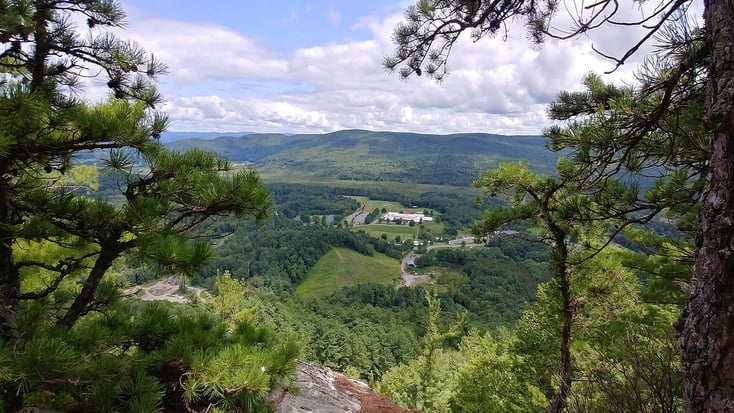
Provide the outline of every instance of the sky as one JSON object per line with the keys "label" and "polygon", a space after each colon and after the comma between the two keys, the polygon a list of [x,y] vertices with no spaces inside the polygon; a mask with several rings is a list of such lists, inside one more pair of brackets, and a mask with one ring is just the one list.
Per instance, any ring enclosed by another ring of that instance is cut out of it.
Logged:
{"label": "sky", "polygon": [[[128,22],[120,36],[134,41],[167,64],[169,72],[158,84],[165,101],[162,109],[171,117],[170,131],[225,132],[325,133],[345,129],[360,129],[444,134],[470,132],[508,134],[540,134],[550,123],[546,115],[547,106],[561,90],[581,90],[581,78],[590,71],[604,73],[615,66],[592,51],[591,44],[608,54],[619,55],[640,36],[639,28],[604,29],[572,41],[549,41],[540,50],[532,48],[521,25],[510,24],[507,39],[495,38],[473,42],[466,36],[456,45],[449,61],[449,74],[440,85],[425,77],[412,77],[406,81],[382,68],[383,57],[393,52],[392,31],[412,1],[380,0],[282,0],[276,3],[263,0],[196,0],[121,0]],[[652,45],[648,45],[627,64],[604,79],[617,82],[633,82],[633,70]],[[627,2],[621,2],[625,14],[647,13]],[[563,14],[555,21],[559,28],[571,21]]]}

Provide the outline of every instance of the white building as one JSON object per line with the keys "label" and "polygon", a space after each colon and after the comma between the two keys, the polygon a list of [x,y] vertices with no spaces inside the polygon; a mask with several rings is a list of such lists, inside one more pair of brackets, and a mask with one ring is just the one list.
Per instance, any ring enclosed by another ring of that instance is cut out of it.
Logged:
{"label": "white building", "polygon": [[403,221],[413,221],[417,223],[426,222],[433,222],[433,217],[426,216],[423,214],[408,214],[392,212],[388,212],[382,215],[382,219],[385,221],[395,221],[399,219]]}

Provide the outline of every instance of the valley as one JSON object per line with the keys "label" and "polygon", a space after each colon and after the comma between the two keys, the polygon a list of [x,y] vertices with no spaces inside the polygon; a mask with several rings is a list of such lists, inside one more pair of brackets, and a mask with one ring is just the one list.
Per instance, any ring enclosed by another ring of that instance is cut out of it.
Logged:
{"label": "valley", "polygon": [[[455,1],[321,2],[269,5],[100,0],[0,0],[0,412],[266,412],[282,410],[445,413],[734,412],[732,329],[734,318],[732,223],[734,175],[731,0],[642,2],[632,14],[614,1],[559,6],[559,2]],[[266,132],[168,132],[172,128]],[[317,400],[294,400],[302,387]],[[521,25],[527,39],[514,40]],[[518,133],[506,136],[475,131]]]}
{"label": "valley", "polygon": [[[212,262],[191,282],[212,292],[217,275],[225,272],[248,287],[244,304],[259,323],[303,338],[302,359],[368,382],[378,383],[394,397],[406,380],[404,369],[418,372],[428,338],[436,328],[459,328],[455,334],[467,340],[482,334],[485,341],[504,331],[514,331],[528,340],[539,331],[531,321],[548,303],[547,289],[551,287],[550,248],[537,237],[539,230],[525,222],[497,231],[484,242],[477,242],[470,230],[487,210],[505,205],[505,200],[483,194],[464,175],[479,176],[484,168],[528,158],[534,172],[553,171],[556,160],[537,139],[475,135],[464,150],[456,137],[431,136],[413,152],[374,150],[389,142],[392,147],[402,147],[400,138],[413,143],[424,136],[356,131],[319,136],[260,136],[224,137],[203,141],[192,139],[168,144],[175,148],[199,145],[237,158],[239,168],[252,168],[261,174],[273,197],[272,216],[261,222],[223,218],[203,232],[215,242]],[[435,156],[446,147],[430,143],[444,138],[461,151],[471,151],[475,165],[461,170],[453,158]],[[441,345],[443,353],[466,352],[447,341]],[[420,163],[422,174],[405,164]],[[394,385],[394,375],[402,376]]]}
{"label": "valley", "polygon": [[[417,344],[425,333],[429,304],[426,297],[433,294],[442,301],[441,323],[449,323],[462,313],[467,322],[461,329],[486,332],[515,325],[526,305],[534,302],[537,285],[549,279],[542,245],[516,238],[512,245],[522,244],[528,253],[511,256],[498,249],[479,248],[470,235],[471,226],[487,208],[501,201],[484,197],[469,184],[483,169],[523,154],[534,159],[537,170],[551,170],[553,165],[539,137],[503,137],[495,135],[440,136],[381,132],[345,131],[327,135],[251,135],[200,140],[191,138],[166,144],[175,151],[200,146],[234,158],[236,168],[254,168],[262,177],[274,200],[270,218],[257,222],[251,219],[221,218],[201,230],[202,236],[211,240],[214,256],[202,272],[191,280],[193,285],[216,293],[215,281],[224,271],[249,287],[245,302],[259,322],[303,338],[303,358],[367,381],[379,380],[384,373],[419,354]],[[473,161],[471,167],[445,154],[449,146]],[[156,278],[152,274],[138,279]]]}
{"label": "valley", "polygon": [[[375,385],[405,406],[413,406],[409,400],[400,399],[401,386],[409,385],[411,375],[421,371],[428,349],[434,346],[434,362],[456,367],[470,351],[461,346],[464,341],[501,339],[509,330],[529,343],[545,343],[550,338],[533,338],[547,329],[534,320],[548,309],[552,275],[550,247],[537,237],[541,231],[528,222],[520,222],[497,232],[482,243],[474,239],[471,228],[491,209],[506,206],[506,199],[485,194],[470,184],[487,168],[527,157],[534,172],[554,170],[555,154],[549,155],[539,137],[499,137],[495,135],[472,135],[464,149],[462,139],[451,137],[347,131],[320,136],[261,136],[223,137],[207,140],[187,139],[166,144],[175,151],[200,147],[237,158],[227,176],[252,169],[260,175],[271,199],[268,211],[259,220],[250,216],[222,215],[195,229],[190,235],[210,247],[210,257],[198,271],[187,274],[187,292],[180,293],[174,266],[152,267],[135,255],[124,256],[111,274],[131,306],[165,303],[213,311],[231,322],[248,322],[299,342],[298,358]],[[119,178],[100,169],[99,190],[93,195],[121,203]],[[436,155],[452,145],[476,163],[459,165],[454,158]],[[426,142],[410,153],[380,149],[382,144],[402,148],[401,139],[414,143],[424,138]],[[508,355],[520,350],[541,357],[546,345],[526,350],[504,349]],[[449,372],[438,369],[434,380],[457,380]],[[107,153],[86,155],[85,163],[92,165]],[[133,169],[147,174],[146,166],[139,162]],[[408,165],[421,164],[420,170]]]}

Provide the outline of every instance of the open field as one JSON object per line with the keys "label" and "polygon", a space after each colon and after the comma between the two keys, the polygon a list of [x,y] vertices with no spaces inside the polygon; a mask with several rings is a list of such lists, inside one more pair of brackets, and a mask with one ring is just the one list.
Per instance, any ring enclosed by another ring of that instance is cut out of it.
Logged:
{"label": "open field", "polygon": [[433,211],[429,208],[406,206],[401,205],[400,203],[382,200],[377,200],[362,196],[348,196],[354,199],[361,204],[365,206],[365,212],[370,212],[377,208],[381,209],[384,208],[390,212],[400,212],[402,211],[406,213],[422,213],[425,211]]}
{"label": "open field", "polygon": [[366,256],[345,248],[335,248],[321,258],[309,272],[306,278],[296,289],[296,293],[303,297],[317,297],[327,295],[339,288],[364,283],[376,283],[388,285],[397,285],[400,279],[401,274],[399,261],[377,253],[372,257]]}
{"label": "open field", "polygon": [[426,222],[423,224],[423,228],[435,234],[441,234],[444,230],[444,224],[439,222],[440,223],[432,222]]}
{"label": "open field", "polygon": [[399,235],[403,240],[409,238],[415,238],[417,230],[416,226],[412,227],[405,225],[372,224],[367,225],[361,225],[351,228],[354,230],[363,230],[370,235],[378,239],[383,234],[387,234],[388,240],[394,240],[395,237]]}

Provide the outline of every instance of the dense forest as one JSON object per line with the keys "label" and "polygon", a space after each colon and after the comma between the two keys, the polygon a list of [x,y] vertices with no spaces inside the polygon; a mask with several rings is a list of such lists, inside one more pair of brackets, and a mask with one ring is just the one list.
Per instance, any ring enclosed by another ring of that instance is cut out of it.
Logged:
{"label": "dense forest", "polygon": [[[193,282],[211,288],[217,274],[226,271],[252,288],[252,300],[268,302],[266,320],[281,329],[290,329],[306,339],[304,350],[307,359],[344,371],[366,380],[377,380],[390,368],[414,355],[419,338],[424,335],[427,309],[426,292],[435,290],[442,303],[444,318],[452,318],[457,314],[465,314],[467,321],[464,330],[489,331],[494,328],[511,326],[517,321],[525,303],[534,302],[536,285],[550,278],[544,265],[545,247],[536,240],[513,239],[507,243],[512,257],[503,253],[501,248],[459,249],[436,249],[416,261],[419,267],[440,267],[448,271],[436,279],[436,284],[427,288],[404,288],[372,282],[355,284],[314,297],[302,297],[295,293],[314,265],[333,248],[347,248],[365,256],[384,254],[397,262],[413,247],[412,243],[396,243],[373,237],[358,229],[342,225],[338,219],[330,224],[317,220],[281,217],[274,217],[266,222],[258,223],[254,220],[222,220],[204,230],[215,241],[214,256],[209,266]],[[276,186],[273,205],[298,204],[307,216],[320,211],[325,196],[315,196],[317,188],[305,189],[301,186]],[[216,233],[224,237],[212,236],[212,230]],[[351,211],[345,209],[339,217]]]}
{"label": "dense forest", "polygon": [[[643,26],[662,43],[638,71],[640,84],[617,86],[592,73],[583,78],[584,91],[560,92],[548,110],[555,125],[544,131],[546,138],[466,134],[446,136],[348,130],[322,136],[267,134],[160,142],[168,123],[155,84],[166,65],[110,31],[84,38],[71,21],[97,29],[124,27],[124,10],[113,0],[49,1],[0,1],[0,327],[0,408],[7,413],[27,408],[85,412],[200,411],[270,412],[266,394],[289,384],[298,357],[368,382],[404,407],[427,412],[708,412],[734,409],[731,381],[731,221],[731,87],[717,81],[731,78],[731,8],[713,0],[705,6],[707,28],[701,31],[677,15],[686,2],[665,3],[660,25]],[[423,73],[438,81],[446,74],[448,54],[462,30],[472,30],[475,39],[498,33],[506,19],[525,19],[531,39],[541,43],[555,14],[556,2],[420,2],[409,8],[393,39],[397,49],[383,63],[406,78]],[[92,104],[74,92],[93,66],[112,93],[107,100]],[[422,212],[428,219],[382,222],[380,215],[386,210]],[[162,301],[150,291],[167,283],[177,288]],[[595,27],[594,17],[570,36]],[[620,23],[605,16],[599,25]]]}

